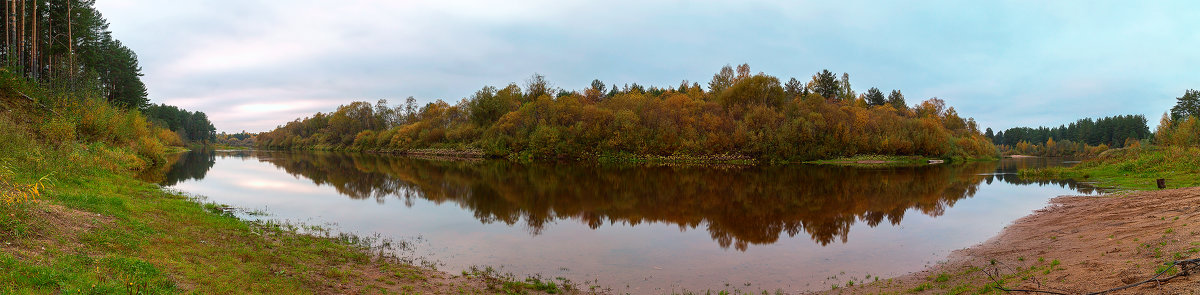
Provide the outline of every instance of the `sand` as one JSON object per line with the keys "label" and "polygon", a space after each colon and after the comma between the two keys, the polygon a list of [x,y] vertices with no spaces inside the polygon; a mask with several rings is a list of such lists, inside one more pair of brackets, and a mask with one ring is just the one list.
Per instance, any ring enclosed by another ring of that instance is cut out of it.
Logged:
{"label": "sand", "polygon": [[[1200,187],[1099,196],[1063,196],[1052,199],[1047,207],[1016,221],[990,240],[975,246],[953,252],[947,260],[925,270],[896,278],[848,288],[844,287],[826,292],[835,294],[898,293],[943,294],[958,291],[973,294],[986,289],[985,284],[994,281],[983,272],[999,270],[1000,275],[1010,276],[1005,287],[1031,289],[1073,294],[1080,294],[1105,290],[1150,278],[1163,262],[1200,257]],[[1200,294],[1200,273],[1187,277],[1180,277],[1161,284],[1151,283],[1109,294]]]}

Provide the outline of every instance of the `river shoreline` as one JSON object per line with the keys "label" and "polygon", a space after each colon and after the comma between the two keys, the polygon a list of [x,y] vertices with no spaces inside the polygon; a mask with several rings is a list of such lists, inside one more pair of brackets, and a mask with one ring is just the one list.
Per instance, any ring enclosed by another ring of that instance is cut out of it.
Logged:
{"label": "river shoreline", "polygon": [[[1006,288],[1048,291],[1074,294],[1106,290],[1151,278],[1157,272],[1165,269],[1164,262],[1200,257],[1200,205],[1200,187],[1188,188],[1095,196],[1062,196],[1052,199],[1047,207],[1017,220],[991,239],[980,244],[953,252],[947,260],[918,272],[859,286],[829,290],[833,294],[892,293],[985,293],[999,285]],[[1193,277],[1181,277],[1162,284],[1150,283],[1111,294],[1189,294],[1200,288],[1200,279]],[[1173,274],[1176,269],[1167,271],[1165,276]]]}

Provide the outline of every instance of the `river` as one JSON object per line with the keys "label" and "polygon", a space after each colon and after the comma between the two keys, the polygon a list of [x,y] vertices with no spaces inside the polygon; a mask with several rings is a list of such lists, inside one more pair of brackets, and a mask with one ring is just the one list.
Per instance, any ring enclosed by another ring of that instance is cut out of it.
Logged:
{"label": "river", "polygon": [[712,289],[807,291],[824,289],[851,281],[871,281],[915,271],[946,257],[951,251],[983,242],[1017,219],[1043,207],[1053,196],[1093,194],[1093,189],[1066,181],[1025,182],[1014,174],[1020,168],[1070,165],[1074,162],[1055,158],[1006,159],[1001,161],[886,168],[861,168],[818,165],[744,166],[615,166],[570,162],[521,164],[500,160],[453,161],[355,153],[254,151],[194,151],[180,155],[166,172],[150,177],[161,184],[220,203],[267,214],[241,214],[242,218],[283,220],[330,226],[336,230],[364,235],[377,234],[409,243],[408,253],[438,263],[438,268],[454,274],[473,266],[490,266],[507,273],[569,279],[583,286],[598,285],[620,293],[640,294]]}

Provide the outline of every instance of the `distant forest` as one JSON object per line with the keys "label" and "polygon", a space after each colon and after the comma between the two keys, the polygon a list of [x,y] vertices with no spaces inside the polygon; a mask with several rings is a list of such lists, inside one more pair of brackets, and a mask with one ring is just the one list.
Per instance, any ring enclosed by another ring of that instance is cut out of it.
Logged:
{"label": "distant forest", "polygon": [[825,69],[806,82],[793,78],[785,82],[764,73],[752,74],[747,64],[736,67],[724,66],[705,87],[685,80],[676,87],[647,87],[635,84],[609,86],[597,79],[583,90],[556,89],[542,75],[534,74],[521,86],[513,83],[501,88],[486,86],[454,104],[440,100],[419,107],[412,96],[399,106],[389,107],[386,101],[350,103],[331,113],[320,113],[288,123],[258,136],[255,143],[261,148],[292,149],[362,150],[401,153],[421,149],[473,149],[490,156],[524,159],[621,159],[650,157],[677,158],[710,157],[784,162],[834,158],[861,154],[912,155],[952,158],[990,158],[998,154],[990,139],[984,136],[973,119],[963,117],[937,97],[909,106],[898,89],[886,93],[874,87],[859,95],[851,86],[848,74],[837,75]]}
{"label": "distant forest", "polygon": [[167,105],[149,104],[144,109],[144,113],[152,123],[176,132],[184,142],[212,142],[216,140],[215,128],[208,118],[206,114],[198,111],[192,112],[173,106]]}
{"label": "distant forest", "polygon": [[109,24],[94,7],[95,0],[71,0],[67,1],[5,1],[0,10],[3,20],[0,24],[0,34],[4,39],[0,44],[0,59],[5,70],[36,83],[49,93],[70,95],[76,100],[58,102],[76,104],[86,96],[102,97],[111,105],[127,110],[138,110],[148,117],[148,121],[179,134],[182,141],[212,141],[215,128],[203,113],[185,111],[172,106],[149,104],[147,88],[141,80],[142,75],[136,53],[114,38],[108,29]]}
{"label": "distant forest", "polygon": [[989,127],[984,134],[1004,152],[1043,156],[1085,156],[1094,155],[1109,148],[1118,148],[1134,145],[1140,145],[1142,140],[1150,139],[1152,135],[1147,124],[1147,119],[1141,115],[1122,115],[1095,119],[1089,118],[1081,119],[1069,124],[1051,128],[1045,127],[1017,127],[994,133]]}

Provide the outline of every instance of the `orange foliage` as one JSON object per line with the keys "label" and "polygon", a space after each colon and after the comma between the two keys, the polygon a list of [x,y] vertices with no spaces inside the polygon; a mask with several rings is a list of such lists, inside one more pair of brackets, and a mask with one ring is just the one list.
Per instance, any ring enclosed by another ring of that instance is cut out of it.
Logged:
{"label": "orange foliage", "polygon": [[[676,89],[634,86],[603,94],[593,88],[551,96],[523,97],[514,84],[497,93],[493,87],[486,87],[474,96],[453,106],[439,100],[407,115],[394,127],[344,134],[329,134],[335,121],[325,117],[344,118],[342,109],[330,116],[317,115],[303,120],[298,120],[259,136],[258,145],[270,148],[302,148],[325,147],[370,150],[399,151],[427,148],[478,148],[490,155],[529,158],[588,158],[622,154],[668,156],[740,155],[771,161],[804,161],[862,154],[923,155],[937,157],[977,158],[995,156],[998,150],[980,132],[972,119],[964,119],[937,97],[924,101],[912,110],[891,105],[871,106],[856,100],[830,100],[813,93],[788,96],[777,78],[763,74],[751,75],[739,66],[738,75],[711,85],[723,85],[721,92],[713,93],[685,83]],[[474,110],[491,112],[498,109],[509,110],[501,115],[471,119]],[[727,79],[722,74],[713,79]],[[507,108],[508,102],[519,103]]]}

